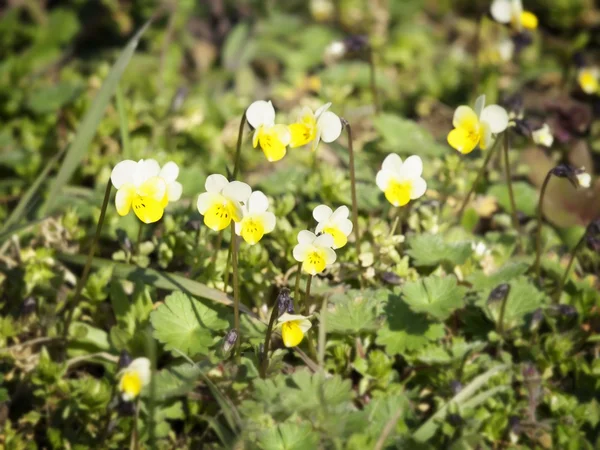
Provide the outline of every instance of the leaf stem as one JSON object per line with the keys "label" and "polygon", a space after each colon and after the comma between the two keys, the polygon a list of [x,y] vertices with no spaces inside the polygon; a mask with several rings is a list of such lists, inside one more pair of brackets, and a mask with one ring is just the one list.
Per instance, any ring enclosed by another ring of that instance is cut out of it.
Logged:
{"label": "leaf stem", "polygon": [[355,166],[353,145],[352,132],[351,126],[347,120],[341,118],[342,124],[347,129],[349,157],[349,164],[351,187],[352,209],[353,230],[355,236],[356,254],[357,262],[359,261],[360,251],[360,235],[358,221],[358,210],[356,188]]}
{"label": "leaf stem", "polygon": [[222,230],[218,232],[217,239],[215,245],[214,251],[211,260],[211,265],[214,265],[216,262],[217,256],[221,246],[223,237],[223,232]]}
{"label": "leaf stem", "polygon": [[234,229],[235,225],[233,220],[231,224],[232,244],[232,257],[233,279],[234,309],[234,327],[237,333],[237,338],[234,351],[236,362],[239,363],[240,359],[240,355],[239,353],[241,341],[240,323],[239,314],[240,305],[239,292],[239,281],[238,270],[236,234]]}
{"label": "leaf stem", "polygon": [[271,338],[274,323],[279,313],[278,301],[276,301],[273,307],[265,336],[265,339],[263,349],[262,359],[260,367],[261,376],[263,379],[266,378],[268,367],[268,357]]}
{"label": "leaf stem", "polygon": [[144,222],[140,221],[140,223],[137,236],[136,245],[136,252],[137,256],[140,256],[140,248],[142,236],[142,234]]}
{"label": "leaf stem", "polygon": [[584,245],[588,230],[587,228],[584,233],[571,253],[569,261],[564,273],[560,281],[554,297],[554,302],[557,303],[559,302],[561,293],[568,278],[570,271],[575,259],[577,254],[581,249]]}
{"label": "leaf stem", "polygon": [[232,179],[235,180],[240,169],[241,149],[243,137],[243,133],[246,121],[246,111],[244,111],[240,122],[238,135],[236,151],[234,163],[234,167],[232,175]]}
{"label": "leaf stem", "polygon": [[297,266],[295,285],[293,301],[294,301],[294,311],[299,311],[299,304],[300,306],[299,297],[299,289],[301,273],[302,264],[300,261]]}
{"label": "leaf stem", "polygon": [[232,220],[232,234],[227,256],[225,269],[224,276],[224,285],[223,292],[227,292],[229,281],[230,268],[232,251],[233,251],[234,239],[235,234],[234,229],[234,223]]}
{"label": "leaf stem", "polygon": [[540,265],[542,249],[541,239],[541,235],[543,215],[543,202],[547,187],[550,180],[553,174],[551,169],[547,174],[542,185],[539,199],[538,203],[537,214],[536,246],[536,258],[533,266],[536,279],[539,283],[540,277]]}
{"label": "leaf stem", "polygon": [[509,151],[510,147],[509,138],[509,134],[508,129],[504,132],[504,160],[506,179],[509,197],[510,200],[513,225],[517,233],[517,241],[520,252],[523,250],[522,244],[520,227],[519,222],[514,194],[512,186],[511,174],[509,156]]}

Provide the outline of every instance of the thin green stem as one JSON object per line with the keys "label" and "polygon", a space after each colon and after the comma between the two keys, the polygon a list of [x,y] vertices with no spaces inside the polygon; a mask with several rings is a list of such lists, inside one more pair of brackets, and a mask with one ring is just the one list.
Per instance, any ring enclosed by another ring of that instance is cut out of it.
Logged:
{"label": "thin green stem", "polygon": [[63,337],[66,339],[68,335],[68,331],[72,320],[77,302],[84,287],[91,269],[92,262],[100,236],[106,213],[112,187],[112,183],[110,179],[107,184],[99,218],[97,225],[96,230],[86,261],[82,274],[77,283],[74,294],[70,301],[66,305],[66,318],[63,333]]}
{"label": "thin green stem", "polygon": [[234,228],[235,225],[233,221],[231,224],[232,243],[233,241],[232,250],[233,283],[234,305],[234,327],[237,334],[237,338],[234,351],[236,362],[240,363],[240,355],[239,353],[241,341],[239,310],[239,305],[240,301],[239,296],[239,280],[237,254],[237,245],[236,241],[237,239]]}
{"label": "thin green stem", "polygon": [[214,251],[211,260],[211,265],[214,265],[216,262],[217,256],[221,246],[223,237],[223,232],[222,230],[218,232],[218,234],[217,239],[215,245]]}
{"label": "thin green stem", "polygon": [[508,129],[504,133],[504,162],[507,186],[511,207],[511,213],[512,217],[513,225],[517,233],[517,241],[520,251],[522,251],[522,246],[521,233],[514,194],[512,186],[512,179],[510,166],[509,153],[510,146],[509,139],[509,134]]}
{"label": "thin green stem", "polygon": [[554,297],[554,302],[557,303],[559,302],[561,294],[568,278],[572,266],[575,260],[577,253],[580,251],[584,244],[588,230],[586,230],[583,235],[572,252],[567,266],[563,275],[560,281]]}
{"label": "thin green stem", "polygon": [[[308,275],[306,286],[305,294],[303,304],[303,314],[308,315],[310,311],[310,294],[312,279],[312,275]],[[312,329],[307,332],[307,341],[310,355],[312,359],[316,361],[318,358],[317,352],[313,342],[312,335]]]}
{"label": "thin green stem", "polygon": [[510,293],[510,285],[508,285],[509,287],[508,292],[507,290],[506,294],[502,300],[502,302],[500,310],[498,322],[498,326],[497,330],[499,335],[503,336],[504,330],[504,320],[507,301]]}
{"label": "thin green stem", "polygon": [[230,271],[231,257],[233,250],[234,243],[235,239],[234,238],[235,234],[234,229],[234,222],[232,222],[232,234],[227,256],[225,269],[224,276],[224,283],[223,292],[227,292],[228,287],[229,283],[229,277]]}
{"label": "thin green stem", "polygon": [[549,182],[553,174],[552,170],[547,173],[547,174],[542,185],[537,209],[537,219],[536,242],[536,258],[533,266],[536,280],[540,281],[540,265],[542,249],[541,237],[543,214],[543,202],[546,190]]}
{"label": "thin green stem", "polygon": [[462,217],[471,197],[475,191],[476,188],[479,182],[486,172],[487,166],[492,157],[496,150],[498,144],[500,140],[499,136],[494,143],[492,147],[487,153],[483,163],[473,183],[458,212],[457,217],[458,222],[462,221]]}
{"label": "thin green stem", "polygon": [[239,128],[237,143],[235,158],[234,163],[234,167],[232,175],[232,179],[235,180],[240,169],[241,148],[243,139],[243,133],[246,121],[246,111],[244,111],[241,120]]}
{"label": "thin green stem", "polygon": [[375,112],[377,114],[380,112],[379,99],[376,81],[376,71],[374,61],[373,50],[370,44],[367,51],[368,55],[368,60],[370,71],[370,87],[372,96],[372,100]]}
{"label": "thin green stem", "polygon": [[138,434],[139,418],[140,402],[139,396],[135,404],[135,412],[130,443],[130,450],[139,450],[139,438]]}
{"label": "thin green stem", "polygon": [[270,344],[274,323],[276,319],[279,314],[278,307],[278,301],[276,301],[271,313],[270,318],[265,336],[265,339],[263,348],[262,359],[260,369],[262,379],[266,378],[268,367],[268,357]]}
{"label": "thin green stem", "polygon": [[351,126],[348,121],[342,118],[342,123],[347,130],[349,157],[349,164],[351,187],[352,209],[353,230],[355,237],[356,254],[357,262],[359,261],[360,251],[360,235],[358,221],[358,210],[356,188],[355,163],[354,158],[353,143]]}
{"label": "thin green stem", "polygon": [[299,312],[299,290],[300,280],[301,274],[302,262],[299,262],[297,266],[295,285],[293,301],[294,301],[294,311]]}
{"label": "thin green stem", "polygon": [[138,257],[140,254],[140,247],[142,239],[143,227],[144,224],[141,220],[139,225],[136,243],[136,253]]}
{"label": "thin green stem", "polygon": [[308,275],[306,286],[305,294],[303,304],[303,311],[304,315],[309,313],[310,302],[309,304],[310,296],[310,292],[312,280],[312,275]]}
{"label": "thin green stem", "polygon": [[122,154],[125,159],[131,159],[131,150],[130,146],[128,124],[123,91],[119,83],[116,90],[116,98],[117,110],[119,118],[121,140]]}

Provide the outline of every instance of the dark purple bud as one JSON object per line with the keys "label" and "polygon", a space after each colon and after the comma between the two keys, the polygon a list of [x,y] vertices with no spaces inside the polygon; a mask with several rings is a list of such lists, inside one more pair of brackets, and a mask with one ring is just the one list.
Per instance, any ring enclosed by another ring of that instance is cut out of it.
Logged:
{"label": "dark purple bud", "polygon": [[131,356],[130,355],[126,350],[122,350],[118,361],[118,368],[119,370],[123,369],[127,367],[131,364],[132,360]]}
{"label": "dark purple bud", "polygon": [[492,304],[496,302],[504,300],[508,296],[511,286],[507,283],[503,283],[494,288],[490,293],[488,297],[487,304]]}
{"label": "dark purple bud", "polygon": [[460,415],[458,414],[448,414],[447,419],[448,423],[453,426],[456,427],[460,426],[462,423],[462,419]]}
{"label": "dark purple bud", "polygon": [[26,298],[22,302],[21,306],[20,313],[22,316],[26,316],[31,314],[35,312],[36,311],[37,303],[34,297],[30,296]]}
{"label": "dark purple bud", "polygon": [[452,380],[450,383],[450,387],[454,395],[458,394],[461,390],[462,390],[463,386],[458,380]]}
{"label": "dark purple bud", "polygon": [[542,308],[537,308],[539,309],[535,310],[531,317],[530,328],[531,330],[537,329],[543,320],[544,318],[544,314]]}
{"label": "dark purple bud", "polygon": [[181,105],[182,106],[189,91],[188,87],[183,86],[179,88],[178,88],[172,100],[170,108],[170,112],[176,112],[181,109]]}
{"label": "dark purple bud", "polygon": [[525,32],[514,34],[512,38],[514,45],[514,50],[517,55],[519,53],[527,47],[532,44],[533,40],[531,33]]}
{"label": "dark purple bud", "polygon": [[227,353],[233,348],[236,343],[238,338],[238,334],[236,330],[231,328],[225,336],[223,342],[223,350],[226,354]]}
{"label": "dark purple bud", "polygon": [[125,251],[129,253],[132,251],[133,247],[132,243],[124,229],[117,229],[116,232],[118,241],[119,241],[122,247]]}
{"label": "dark purple bud", "polygon": [[513,122],[515,122],[515,131],[519,134],[526,137],[530,137],[533,130],[537,129],[536,128],[529,120],[517,119]]}
{"label": "dark purple bud", "polygon": [[130,401],[124,401],[121,397],[117,406],[117,411],[119,415],[124,416],[132,416],[135,414],[136,406],[136,402]]}
{"label": "dark purple bud", "polygon": [[509,423],[509,427],[511,432],[515,434],[520,434],[521,430],[520,425],[520,418],[517,416],[512,415],[514,416],[510,416],[508,421]]}
{"label": "dark purple bud", "polygon": [[277,297],[276,301],[278,316],[279,317],[285,313],[293,314],[294,310],[293,300],[290,295],[290,290],[287,288],[282,288],[279,293]]}
{"label": "dark purple bud", "polygon": [[553,175],[560,178],[564,178],[568,179],[575,188],[579,188],[580,186],[577,176],[580,173],[582,173],[582,171],[571,166],[566,164],[559,164],[550,171]]}
{"label": "dark purple bud", "polygon": [[520,93],[516,93],[511,95],[504,99],[503,104],[508,111],[514,114],[519,115],[523,112],[524,108],[523,98]]}
{"label": "dark purple bud", "polygon": [[579,314],[578,313],[575,307],[570,305],[562,304],[558,304],[560,305],[554,305],[552,308],[557,315],[563,316],[567,318],[571,318],[575,317]]}
{"label": "dark purple bud", "polygon": [[386,271],[381,274],[381,278],[385,283],[393,285],[400,285],[401,283],[401,277],[396,274],[392,272]]}
{"label": "dark purple bud", "polygon": [[596,253],[600,253],[600,237],[588,234],[586,237],[586,244],[588,248]]}
{"label": "dark purple bud", "polygon": [[191,230],[196,231],[200,228],[201,224],[201,220],[199,219],[190,219],[185,223],[185,227],[187,230]]}
{"label": "dark purple bud", "polygon": [[585,58],[582,52],[577,52],[573,55],[572,59],[575,66],[579,69],[586,67],[586,63]]}
{"label": "dark purple bud", "polygon": [[349,55],[355,55],[359,54],[363,52],[367,49],[369,45],[369,41],[367,36],[363,35],[352,35],[345,38],[343,42]]}

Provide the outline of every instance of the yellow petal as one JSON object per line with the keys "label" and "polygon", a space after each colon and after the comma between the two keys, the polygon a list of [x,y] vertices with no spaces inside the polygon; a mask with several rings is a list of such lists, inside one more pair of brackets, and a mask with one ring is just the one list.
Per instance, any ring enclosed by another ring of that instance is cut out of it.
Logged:
{"label": "yellow petal", "polygon": [[132,202],[134,212],[141,221],[148,224],[156,222],[162,218],[164,212],[164,208],[160,201],[154,199],[149,197],[136,196]]}
{"label": "yellow petal", "polygon": [[329,234],[333,237],[334,241],[334,247],[339,249],[346,245],[347,241],[347,236],[340,230],[336,227],[324,227],[322,232]]}
{"label": "yellow petal", "polygon": [[318,250],[313,250],[308,253],[305,258],[302,265],[302,268],[306,274],[315,275],[322,272],[326,266],[326,261],[324,251]]}
{"label": "yellow petal", "polygon": [[453,120],[453,126],[456,128],[463,128],[469,131],[478,129],[479,123],[479,119],[477,115],[474,110],[467,106],[463,105],[457,108],[454,115]]}
{"label": "yellow petal", "polygon": [[262,221],[258,218],[248,218],[242,220],[241,225],[241,236],[248,244],[253,245],[260,241],[264,234],[264,225]]}
{"label": "yellow petal", "polygon": [[463,128],[454,128],[448,135],[447,140],[450,146],[463,154],[467,154],[474,150],[477,145],[479,141],[479,134],[474,134]]}
{"label": "yellow petal", "polygon": [[282,336],[283,342],[286,347],[294,347],[300,344],[303,338],[304,334],[298,322],[300,321],[290,321],[282,324]]}
{"label": "yellow petal", "polygon": [[536,15],[528,11],[523,11],[520,18],[521,24],[524,28],[529,30],[533,30],[537,29],[538,25],[538,19]]}
{"label": "yellow petal", "polygon": [[207,226],[215,231],[219,231],[224,229],[231,224],[232,217],[232,213],[230,209],[227,204],[221,203],[215,203],[208,209],[204,215],[204,222]]}
{"label": "yellow petal", "polygon": [[311,116],[312,121],[304,119],[301,123],[294,123],[288,127],[291,134],[290,148],[294,148],[303,146],[314,140],[316,136],[317,127],[313,117]]}
{"label": "yellow petal", "polygon": [[131,208],[132,202],[136,194],[136,189],[132,183],[124,183],[117,192],[115,199],[115,204],[117,212],[120,216],[124,216],[128,214]]}
{"label": "yellow petal", "polygon": [[286,145],[282,143],[276,130],[272,127],[271,129],[262,129],[259,135],[258,140],[259,144],[265,155],[268,161],[273,162],[280,160],[286,155]]}
{"label": "yellow petal", "polygon": [[399,182],[395,180],[391,180],[387,188],[384,193],[387,200],[394,206],[403,206],[407,204],[410,200],[411,193],[412,189],[412,183],[409,181],[405,181]]}
{"label": "yellow petal", "polygon": [[578,78],[578,82],[581,88],[584,92],[588,94],[592,94],[597,92],[599,87],[598,79],[594,70],[584,69],[579,72]]}
{"label": "yellow petal", "polygon": [[121,378],[119,385],[119,390],[128,401],[135,398],[140,394],[142,387],[142,382],[141,378],[138,373],[134,371],[125,372]]}
{"label": "yellow petal", "polygon": [[155,200],[162,203],[164,197],[167,193],[167,187],[166,183],[162,178],[158,177],[151,177],[138,187],[137,191],[139,196],[143,197],[147,197]]}

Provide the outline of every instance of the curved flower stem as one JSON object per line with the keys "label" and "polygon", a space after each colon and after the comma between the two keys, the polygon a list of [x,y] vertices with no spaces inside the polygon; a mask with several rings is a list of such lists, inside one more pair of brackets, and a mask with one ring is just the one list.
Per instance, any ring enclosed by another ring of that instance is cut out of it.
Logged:
{"label": "curved flower stem", "polygon": [[243,133],[246,121],[246,111],[244,111],[240,122],[238,135],[236,151],[234,163],[234,167],[232,175],[232,179],[235,180],[240,169],[241,148],[242,144],[243,137]]}
{"label": "curved flower stem", "polygon": [[483,163],[472,185],[459,210],[457,217],[458,222],[460,222],[464,213],[464,211],[479,182],[485,173],[488,164],[495,151],[500,140],[499,136],[494,143],[492,147],[487,153]]}
{"label": "curved flower stem", "polygon": [[358,212],[356,188],[355,166],[352,133],[351,127],[348,121],[342,118],[341,117],[342,124],[346,128],[348,137],[349,163],[351,186],[352,210],[353,229],[355,237],[356,253],[357,262],[359,261],[360,251],[360,235],[358,223]]}
{"label": "curved flower stem", "polygon": [[[234,236],[236,236],[232,227],[232,233],[230,245],[228,251],[225,270],[224,275],[224,285],[223,292],[227,292],[229,280],[230,268],[231,258],[233,249],[234,241]],[[233,221],[231,226],[235,227],[235,225]]]}
{"label": "curved flower stem", "polygon": [[239,364],[240,357],[239,352],[241,341],[240,323],[239,314],[239,305],[240,301],[239,296],[239,282],[238,271],[237,250],[236,237],[234,227],[235,225],[233,221],[231,225],[232,241],[233,243],[232,248],[233,285],[234,303],[234,327],[237,333],[237,338],[234,351],[235,359]]}
{"label": "curved flower stem", "polygon": [[297,266],[295,285],[293,301],[294,303],[294,311],[299,311],[299,304],[300,306],[299,297],[299,289],[301,272],[302,264],[300,261]]}
{"label": "curved flower stem", "polygon": [[546,190],[549,182],[554,172],[551,169],[546,176],[542,185],[539,199],[538,203],[537,214],[536,246],[536,258],[533,266],[536,280],[540,281],[540,265],[542,249],[541,239],[541,235],[543,214],[543,202]]}
{"label": "curved flower stem", "polygon": [[211,260],[211,265],[213,265],[216,263],[217,255],[222,243],[223,234],[222,230],[218,232],[218,234],[213,254]]}
{"label": "curved flower stem", "polygon": [[513,225],[517,233],[517,244],[520,251],[523,251],[521,236],[521,232],[518,218],[517,211],[514,194],[512,187],[511,174],[509,156],[509,147],[510,149],[508,128],[504,133],[504,160],[506,179],[509,197],[510,200]]}
{"label": "curved flower stem", "polygon": [[77,283],[74,294],[70,301],[66,305],[66,315],[63,333],[63,338],[67,338],[70,325],[73,318],[75,307],[87,280],[91,267],[93,258],[100,236],[109,200],[112,187],[112,181],[108,180],[102,205],[100,214],[95,233],[86,261],[82,274]]}
{"label": "curved flower stem", "polygon": [[303,304],[303,311],[304,315],[309,313],[309,309],[310,303],[309,305],[310,296],[310,292],[312,280],[312,275],[308,275],[306,286],[305,294]]}
{"label": "curved flower stem", "polygon": [[[304,314],[309,315],[310,303],[309,304],[310,297],[310,292],[312,280],[312,275],[308,275],[308,279],[307,279],[305,295],[303,304],[303,308]],[[312,336],[312,329],[307,332],[307,341],[311,358],[316,361],[318,357],[313,341]]]}
{"label": "curved flower stem", "polygon": [[559,302],[561,293],[568,278],[572,266],[575,260],[577,254],[581,249],[583,247],[588,230],[586,230],[573,250],[570,257],[568,264],[562,277],[560,281],[554,297],[554,302],[557,303]]}
{"label": "curved flower stem", "polygon": [[368,55],[368,61],[370,69],[370,87],[372,96],[372,100],[375,112],[376,115],[380,112],[379,99],[376,81],[376,73],[373,54],[373,50],[370,44],[367,51]]}
{"label": "curved flower stem", "polygon": [[276,301],[273,307],[267,329],[264,343],[261,363],[260,368],[260,374],[262,379],[266,378],[268,367],[268,356],[271,338],[274,323],[278,315],[279,311],[278,302]]}

